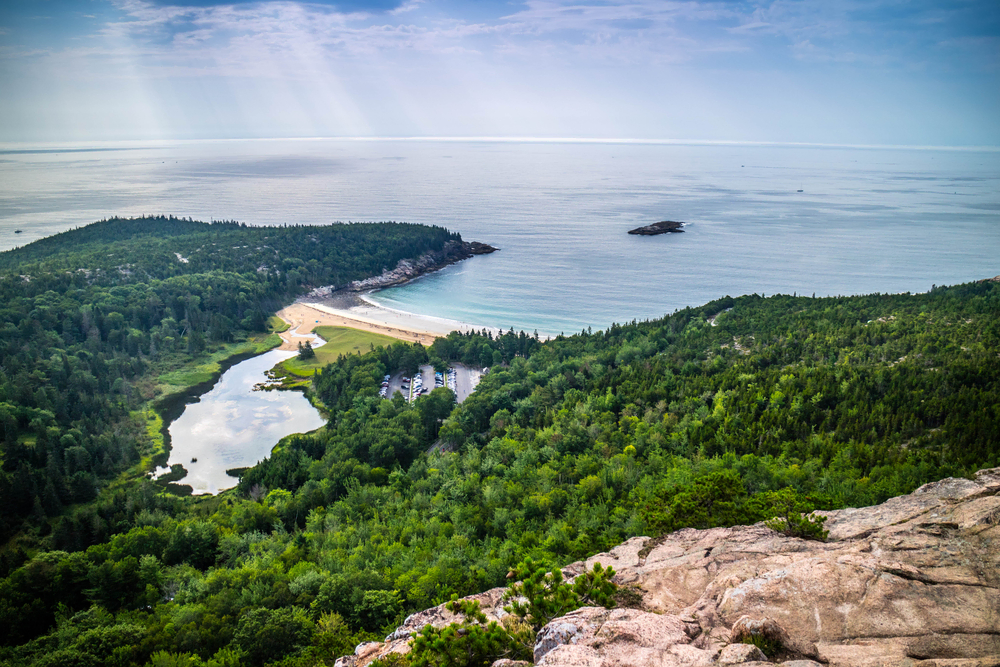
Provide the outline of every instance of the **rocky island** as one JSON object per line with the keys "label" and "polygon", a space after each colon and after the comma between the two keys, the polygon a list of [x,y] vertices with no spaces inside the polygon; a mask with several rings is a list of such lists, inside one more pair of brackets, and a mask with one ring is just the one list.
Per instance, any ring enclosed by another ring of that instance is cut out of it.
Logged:
{"label": "rocky island", "polygon": [[642,235],[649,236],[667,233],[682,233],[684,223],[673,221],[661,221],[627,231],[631,235]]}

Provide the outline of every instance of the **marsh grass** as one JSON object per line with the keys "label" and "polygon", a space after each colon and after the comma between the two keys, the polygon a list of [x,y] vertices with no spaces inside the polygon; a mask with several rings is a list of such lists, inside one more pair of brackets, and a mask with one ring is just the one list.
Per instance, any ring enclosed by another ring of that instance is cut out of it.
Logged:
{"label": "marsh grass", "polygon": [[385,346],[397,342],[393,337],[346,327],[320,326],[313,331],[325,341],[324,345],[314,348],[315,357],[308,360],[293,358],[283,362],[278,366],[289,374],[301,377],[310,377],[319,369],[336,360],[341,354],[348,355],[365,354],[375,347]]}

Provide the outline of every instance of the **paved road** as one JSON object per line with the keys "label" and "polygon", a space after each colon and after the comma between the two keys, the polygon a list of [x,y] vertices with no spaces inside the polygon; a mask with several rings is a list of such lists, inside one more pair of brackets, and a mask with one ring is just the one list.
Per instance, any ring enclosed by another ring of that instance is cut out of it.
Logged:
{"label": "paved road", "polygon": [[468,367],[463,364],[455,363],[451,365],[456,371],[456,397],[459,404],[463,401],[472,393],[479,382],[481,377],[481,368]]}

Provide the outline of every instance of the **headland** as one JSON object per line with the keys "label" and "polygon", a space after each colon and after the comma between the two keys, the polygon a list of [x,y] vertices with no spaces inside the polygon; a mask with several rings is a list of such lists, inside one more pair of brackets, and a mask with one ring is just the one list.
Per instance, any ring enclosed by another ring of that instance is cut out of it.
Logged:
{"label": "headland", "polygon": [[386,308],[366,296],[383,288],[402,285],[419,277],[476,255],[491,254],[499,249],[483,243],[450,241],[441,251],[424,254],[414,260],[401,260],[395,268],[384,271],[378,276],[340,286],[325,286],[313,290],[276,314],[290,324],[289,330],[280,333],[283,341],[282,349],[293,349],[318,326],[342,326],[390,336],[408,342],[429,345],[437,338],[456,330],[464,332],[487,330],[499,335],[500,329],[473,325],[448,319],[422,315]]}

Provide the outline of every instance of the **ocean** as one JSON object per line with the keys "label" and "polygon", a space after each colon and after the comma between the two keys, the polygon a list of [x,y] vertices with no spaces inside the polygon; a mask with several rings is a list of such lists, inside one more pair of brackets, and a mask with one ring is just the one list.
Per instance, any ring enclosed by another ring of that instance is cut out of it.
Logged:
{"label": "ocean", "polygon": [[[234,219],[257,225],[391,220],[440,225],[502,249],[491,255],[476,257],[405,285],[373,294],[374,301],[391,308],[473,324],[554,334],[656,317],[726,295],[792,293],[818,296],[912,291],[1000,275],[1000,151],[703,144],[670,144],[502,141],[376,141],[317,139],[198,142],[155,142],[92,146],[0,146],[0,250],[106,217],[165,213],[202,220]],[[661,220],[685,221],[685,233],[649,237],[628,236],[629,229]]]}

